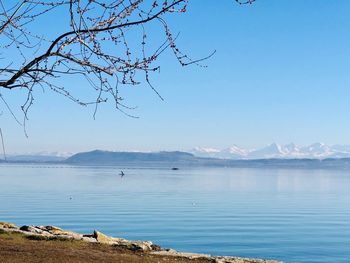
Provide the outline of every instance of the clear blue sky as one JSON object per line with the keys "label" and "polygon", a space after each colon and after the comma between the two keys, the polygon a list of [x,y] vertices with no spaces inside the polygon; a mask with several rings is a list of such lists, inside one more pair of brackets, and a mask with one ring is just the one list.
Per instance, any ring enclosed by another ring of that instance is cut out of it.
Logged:
{"label": "clear blue sky", "polygon": [[[272,142],[283,143],[294,142],[302,145],[320,141],[330,144],[350,144],[350,19],[349,15],[350,1],[344,0],[258,0],[255,4],[247,6],[236,5],[233,0],[190,0],[188,13],[171,17],[169,22],[174,32],[181,31],[178,43],[179,47],[193,57],[198,58],[217,50],[216,56],[205,62],[209,68],[200,68],[195,66],[181,67],[169,51],[160,59],[161,73],[152,76],[153,83],[166,101],[161,101],[145,84],[124,93],[128,104],[139,106],[133,113],[140,119],[132,119],[114,110],[112,105],[101,105],[96,120],[92,118],[93,108],[83,108],[63,98],[49,92],[42,94],[38,91],[35,103],[31,109],[27,126],[29,138],[26,138],[22,130],[5,110],[0,118],[8,152],[25,152],[46,150],[55,151],[82,151],[94,149],[125,150],[185,150],[197,146],[206,146],[222,148],[235,144],[247,147],[263,146]],[[6,95],[14,106],[20,103],[19,91]],[[83,92],[84,88],[80,87],[78,92]],[[74,83],[78,88],[80,83]]]}

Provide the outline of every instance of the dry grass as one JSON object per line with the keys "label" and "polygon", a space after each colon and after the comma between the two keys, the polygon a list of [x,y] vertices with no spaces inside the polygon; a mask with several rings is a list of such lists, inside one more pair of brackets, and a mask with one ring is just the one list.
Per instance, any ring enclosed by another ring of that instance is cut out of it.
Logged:
{"label": "dry grass", "polygon": [[21,262],[31,263],[43,262],[48,263],[70,263],[75,262],[94,263],[99,262],[107,263],[111,262],[116,263],[161,263],[165,262],[170,263],[186,263],[190,262],[203,263],[209,263],[209,260],[191,260],[179,258],[158,256],[135,252],[122,248],[95,243],[91,243],[64,239],[40,238],[32,236],[25,236],[21,234],[11,233],[0,231],[0,263],[23,263]]}

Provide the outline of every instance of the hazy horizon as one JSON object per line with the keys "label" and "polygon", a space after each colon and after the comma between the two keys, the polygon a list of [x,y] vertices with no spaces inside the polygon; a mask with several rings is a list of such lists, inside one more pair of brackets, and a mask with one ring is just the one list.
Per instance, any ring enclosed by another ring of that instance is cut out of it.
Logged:
{"label": "hazy horizon", "polygon": [[119,152],[163,152],[161,151],[170,152],[177,151],[188,152],[192,153],[197,150],[209,151],[223,151],[235,148],[250,151],[262,150],[263,149],[274,146],[281,147],[282,149],[290,146],[294,146],[298,149],[303,149],[317,145],[316,146],[333,149],[338,147],[343,148],[350,151],[350,144],[336,144],[332,145],[326,144],[322,142],[315,142],[304,145],[296,144],[293,142],[285,143],[281,143],[271,142],[271,143],[254,147],[243,146],[235,143],[229,144],[225,147],[215,147],[208,145],[199,145],[192,148],[180,148],[182,147],[174,148],[169,148],[165,149],[163,148],[147,150],[139,149],[135,148],[131,149],[125,148],[127,149],[109,148],[88,148],[78,151],[72,151],[68,150],[60,151],[55,149],[34,151],[26,151],[10,152],[6,152],[7,155],[43,155],[66,156],[70,156],[77,153],[82,152],[88,152],[98,150],[104,151]]}

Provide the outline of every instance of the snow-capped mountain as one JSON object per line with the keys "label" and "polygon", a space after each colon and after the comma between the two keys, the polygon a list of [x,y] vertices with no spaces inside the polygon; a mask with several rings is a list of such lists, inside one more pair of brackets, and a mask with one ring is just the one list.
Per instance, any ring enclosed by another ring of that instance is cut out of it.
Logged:
{"label": "snow-capped mountain", "polygon": [[253,159],[260,159],[263,155],[263,158],[276,158],[279,156],[284,156],[285,154],[281,146],[275,143],[274,143],[260,149],[257,149],[250,152],[249,156],[247,156],[248,158]]}
{"label": "snow-capped mountain", "polygon": [[209,148],[197,147],[190,151],[191,154],[192,152],[195,156],[202,157],[218,158],[227,159],[240,159],[245,157],[248,156],[249,152],[248,150],[241,148],[236,145],[221,150],[213,148]]}
{"label": "snow-capped mountain", "polygon": [[231,147],[223,149],[207,148],[198,147],[190,151],[192,153],[196,156],[201,157],[207,157],[227,159],[262,159],[281,158],[285,159],[304,158],[318,159],[333,158],[343,158],[350,157],[350,146],[346,145],[338,145],[330,146],[323,143],[316,143],[306,146],[298,146],[293,143],[282,145],[274,143],[258,149],[245,149],[236,145],[234,145]]}
{"label": "snow-capped mountain", "polygon": [[221,152],[229,154],[233,155],[232,154],[240,156],[247,156],[249,154],[249,150],[244,149],[237,146],[238,145],[234,145],[230,147],[222,150]]}

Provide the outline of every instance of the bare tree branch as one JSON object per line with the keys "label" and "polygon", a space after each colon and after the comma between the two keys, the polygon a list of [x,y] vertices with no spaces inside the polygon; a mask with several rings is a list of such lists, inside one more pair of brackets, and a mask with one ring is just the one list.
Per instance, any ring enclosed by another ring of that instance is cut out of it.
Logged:
{"label": "bare tree branch", "polygon": [[[26,120],[28,110],[33,103],[33,91],[38,87],[43,89],[47,88],[64,96],[83,106],[95,104],[94,117],[99,103],[107,102],[109,95],[115,102],[116,108],[123,112],[132,108],[125,105],[119,91],[120,85],[137,85],[144,82],[162,99],[162,97],[150,82],[150,74],[159,70],[159,66],[155,64],[160,55],[167,49],[172,50],[176,58],[182,66],[194,64],[200,65],[200,62],[211,57],[214,53],[201,59],[192,59],[181,51],[176,44],[176,39],[173,35],[167,22],[168,16],[175,13],[183,13],[187,11],[188,0],[156,0],[152,1],[138,0],[62,0],[58,1],[46,0],[24,0],[20,1],[0,0],[0,77],[0,88],[7,90],[18,89],[25,89],[28,94],[22,108]],[[72,76],[83,77],[89,85],[96,93],[96,100],[88,101],[74,96],[74,87],[60,86],[58,79],[65,76]],[[154,39],[147,34],[149,25],[157,26],[164,34],[164,39],[155,46]],[[55,16],[61,32],[54,33],[56,29],[41,32],[44,26],[37,26]],[[256,0],[235,1],[240,4],[250,4]],[[0,100],[4,99],[0,92]]]}

